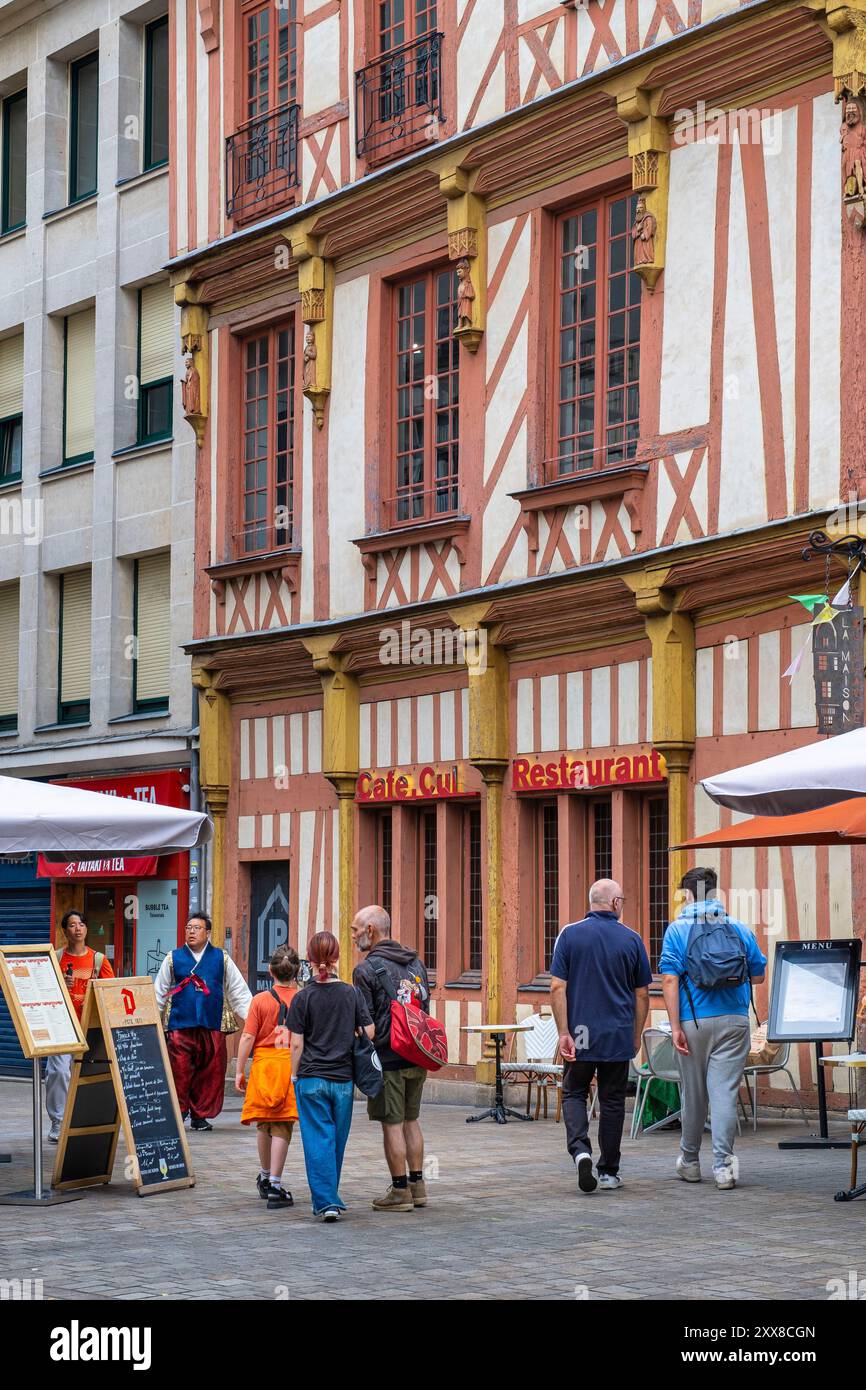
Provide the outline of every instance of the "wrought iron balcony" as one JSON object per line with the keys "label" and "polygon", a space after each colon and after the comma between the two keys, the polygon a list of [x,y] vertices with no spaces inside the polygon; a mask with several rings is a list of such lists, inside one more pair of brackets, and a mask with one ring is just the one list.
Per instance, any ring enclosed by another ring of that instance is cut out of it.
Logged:
{"label": "wrought iron balcony", "polygon": [[288,200],[291,190],[298,186],[298,134],[299,104],[292,103],[247,121],[226,143],[226,211],[228,216],[241,221],[264,215]]}
{"label": "wrought iron balcony", "polygon": [[435,32],[389,51],[356,73],[356,152],[371,162],[394,158],[436,137],[438,124],[443,119],[441,69],[442,32]]}

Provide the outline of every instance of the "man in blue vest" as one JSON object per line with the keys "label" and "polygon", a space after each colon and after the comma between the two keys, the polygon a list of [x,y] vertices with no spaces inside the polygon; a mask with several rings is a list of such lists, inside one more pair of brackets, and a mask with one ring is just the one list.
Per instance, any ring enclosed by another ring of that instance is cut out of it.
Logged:
{"label": "man in blue vest", "polygon": [[220,1113],[223,1105],[226,1068],[226,1044],[223,1029],[224,1003],[228,1003],[234,1013],[239,1027],[244,1022],[252,997],[242,975],[226,952],[210,944],[211,920],[203,914],[193,914],[186,925],[186,944],[165,956],[155,983],[156,998],[160,1011],[170,999],[167,1045],[179,1103],[183,1116],[191,1115],[191,1129],[212,1131],[209,1119]]}

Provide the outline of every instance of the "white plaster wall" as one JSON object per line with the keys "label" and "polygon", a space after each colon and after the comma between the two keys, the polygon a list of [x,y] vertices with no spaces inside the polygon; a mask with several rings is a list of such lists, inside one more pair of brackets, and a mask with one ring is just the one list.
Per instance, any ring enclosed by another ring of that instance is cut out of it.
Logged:
{"label": "white plaster wall", "polygon": [[340,46],[339,35],[340,19],[339,14],[335,14],[304,31],[303,52],[303,84],[304,114],[309,116],[337,103],[340,98]]}
{"label": "white plaster wall", "polygon": [[[457,127],[461,130],[465,125],[482,76],[485,72],[501,34],[503,19],[502,7],[487,1],[475,5],[465,29],[457,54]],[[505,81],[504,58],[500,56],[488,86],[471,124],[478,125],[502,113],[505,108]]]}
{"label": "white plaster wall", "polygon": [[810,443],[809,500],[812,507],[821,508],[829,502],[832,507],[839,496],[841,276],[841,181],[839,169],[839,111],[831,93],[813,102],[813,143],[810,355]]}
{"label": "white plaster wall", "polygon": [[724,406],[722,428],[719,531],[728,531],[740,526],[759,523],[766,518],[763,433],[746,213],[739,146],[735,144],[733,154],[728,252],[729,256],[727,303],[724,345]]}
{"label": "white plaster wall", "polygon": [[709,418],[709,383],[714,273],[713,237],[708,233],[694,236],[695,206],[707,209],[707,228],[711,227],[715,209],[718,149],[703,142],[672,148],[670,163],[669,219],[664,282],[664,319],[660,398],[660,431],[666,433],[705,424]]}
{"label": "white plaster wall", "polygon": [[[329,429],[330,570],[331,613],[336,616],[362,611],[364,602],[364,573],[356,547],[350,543],[364,532],[364,365],[369,286],[369,277],[362,276],[336,286],[334,298],[334,324],[332,378],[332,400],[341,404],[331,411]],[[306,506],[312,506],[312,489],[306,500]]]}

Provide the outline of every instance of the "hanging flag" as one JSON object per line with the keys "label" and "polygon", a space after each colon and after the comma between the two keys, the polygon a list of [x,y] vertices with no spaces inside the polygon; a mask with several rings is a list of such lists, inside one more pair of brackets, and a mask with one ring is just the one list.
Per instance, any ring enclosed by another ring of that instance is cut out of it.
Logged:
{"label": "hanging flag", "polygon": [[827,604],[828,600],[828,595],[824,594],[804,594],[802,595],[793,595],[789,596],[790,599],[800,603],[811,613],[819,606]]}

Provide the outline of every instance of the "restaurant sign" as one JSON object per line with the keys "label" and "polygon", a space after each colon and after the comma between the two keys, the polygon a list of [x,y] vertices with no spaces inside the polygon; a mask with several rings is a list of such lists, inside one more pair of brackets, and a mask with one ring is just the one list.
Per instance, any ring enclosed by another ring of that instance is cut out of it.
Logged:
{"label": "restaurant sign", "polygon": [[862,607],[853,606],[836,611],[832,620],[820,622],[814,627],[813,646],[813,663],[816,694],[817,732],[823,735],[837,735],[864,726],[864,612]]}
{"label": "restaurant sign", "polygon": [[359,774],[356,785],[356,801],[363,804],[413,801],[432,801],[477,794],[466,790],[463,780],[463,771],[460,764],[426,764],[411,768],[368,771],[363,771]]}
{"label": "restaurant sign", "polygon": [[531,755],[514,758],[512,765],[512,790],[519,792],[529,792],[579,789],[634,784],[663,782],[667,776],[665,760],[656,748],[641,753],[616,756],[595,757],[564,753],[555,759]]}

